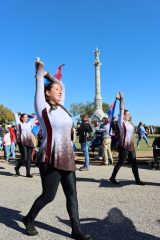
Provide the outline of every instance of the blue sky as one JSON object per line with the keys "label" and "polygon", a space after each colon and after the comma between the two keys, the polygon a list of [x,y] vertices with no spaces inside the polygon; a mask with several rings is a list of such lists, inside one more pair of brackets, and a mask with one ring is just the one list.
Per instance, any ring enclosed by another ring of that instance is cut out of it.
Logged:
{"label": "blue sky", "polygon": [[1,75],[0,80],[1,91],[0,96],[0,103],[14,111],[32,113],[34,110],[33,102],[35,89],[34,70],[34,63],[35,57],[39,57],[44,61],[46,69],[54,74],[57,67],[64,62],[66,65],[63,69],[63,81],[66,87],[66,101],[65,105],[69,110],[70,104],[89,101],[93,101],[95,92],[94,65],[94,56],[93,51],[97,46],[101,52],[100,59],[102,63],[101,70],[101,94],[104,102],[111,103],[114,101],[114,97],[117,91],[123,91],[126,106],[130,111],[136,125],[140,120],[147,124],[155,124],[160,125],[160,103],[159,99],[160,91],[160,0],[98,0],[29,0],[25,1],[19,0],[1,0],[0,7],[0,26],[1,38],[0,51],[1,55],[0,62]]}

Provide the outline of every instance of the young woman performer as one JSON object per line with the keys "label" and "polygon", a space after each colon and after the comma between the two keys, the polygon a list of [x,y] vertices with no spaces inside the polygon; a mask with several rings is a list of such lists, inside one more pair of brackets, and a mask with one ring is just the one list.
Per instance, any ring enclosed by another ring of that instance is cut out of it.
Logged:
{"label": "young woman performer", "polygon": [[16,113],[14,114],[15,118],[16,128],[17,128],[18,134],[17,143],[18,141],[19,149],[21,154],[21,158],[18,162],[17,166],[15,168],[16,175],[18,175],[19,177],[20,173],[19,170],[21,166],[25,163],[26,167],[26,177],[32,178],[31,177],[33,176],[30,174],[31,158],[32,153],[34,146],[33,138],[33,134],[31,131],[31,127],[34,123],[36,119],[36,117],[33,117],[29,122],[28,119],[28,115],[24,113],[23,114],[22,113],[20,119],[18,113]]}
{"label": "young woman performer", "polygon": [[133,140],[134,129],[131,123],[130,122],[130,116],[129,111],[124,109],[124,106],[123,97],[121,93],[120,92],[118,96],[117,94],[117,99],[119,99],[120,103],[120,112],[118,121],[118,125],[120,130],[120,134],[119,153],[119,159],[115,167],[114,168],[110,181],[114,184],[118,184],[118,183],[115,178],[119,170],[124,163],[127,158],[128,157],[132,164],[132,171],[134,175],[136,182],[137,185],[144,185],[144,183],[140,181],[137,164],[136,159],[136,155]]}
{"label": "young woman performer", "polygon": [[[39,160],[40,162],[39,167],[42,184],[42,193],[35,201],[28,214],[22,220],[26,228],[28,235],[34,235],[39,234],[34,226],[34,220],[42,208],[43,208],[54,199],[60,182],[61,182],[67,202],[67,210],[70,218],[72,230],[71,237],[78,240],[92,240],[91,236],[82,232],[79,219],[76,186],[75,166],[73,149],[71,141],[71,130],[73,123],[69,114],[63,106],[64,100],[64,86],[60,80],[61,78],[61,66],[59,67],[57,72],[54,77],[44,71],[44,65],[39,59],[36,63],[36,83],[35,106],[39,122],[42,129],[43,139],[40,148]],[[44,86],[44,76],[50,79]]]}

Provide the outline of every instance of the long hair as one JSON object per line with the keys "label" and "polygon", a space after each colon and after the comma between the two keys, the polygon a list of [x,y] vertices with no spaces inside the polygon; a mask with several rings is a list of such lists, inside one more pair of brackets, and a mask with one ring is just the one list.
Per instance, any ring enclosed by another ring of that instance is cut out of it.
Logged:
{"label": "long hair", "polygon": [[124,114],[125,114],[130,111],[126,109],[124,110]]}
{"label": "long hair", "polygon": [[141,121],[140,123],[139,121],[138,128],[142,125],[143,125]]}
{"label": "long hair", "polygon": [[46,102],[50,101],[49,100],[47,94],[46,96],[46,91],[50,91],[54,83],[53,81],[52,83],[50,83],[46,85],[45,84],[44,91]]}

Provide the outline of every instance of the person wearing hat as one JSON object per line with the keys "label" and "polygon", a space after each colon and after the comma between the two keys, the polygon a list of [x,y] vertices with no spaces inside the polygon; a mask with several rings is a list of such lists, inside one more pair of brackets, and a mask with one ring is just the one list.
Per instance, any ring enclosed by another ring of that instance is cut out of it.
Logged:
{"label": "person wearing hat", "polygon": [[[82,232],[79,218],[76,186],[75,165],[73,147],[71,140],[71,131],[73,123],[70,115],[64,107],[64,86],[61,80],[62,75],[61,72],[62,65],[58,69],[56,75],[52,76],[44,71],[44,63],[38,59],[36,61],[36,83],[35,104],[35,108],[42,132],[43,137],[39,152],[38,158],[40,174],[42,185],[42,194],[36,199],[27,215],[22,220],[26,228],[28,235],[36,235],[38,233],[34,225],[34,221],[39,212],[49,203],[55,198],[59,184],[61,183],[66,199],[66,204],[71,223],[72,230],[71,237],[78,240],[92,240],[91,236]],[[46,79],[44,86],[44,75]]]}
{"label": "person wearing hat", "polygon": [[137,185],[145,185],[140,179],[137,165],[136,156],[133,139],[134,131],[133,125],[131,123],[130,119],[130,115],[129,111],[125,109],[123,97],[122,93],[118,93],[116,97],[120,102],[120,111],[119,115],[118,124],[120,132],[119,147],[119,159],[113,170],[110,180],[112,184],[118,184],[117,180],[115,179],[117,174],[121,167],[123,165],[127,158],[128,156],[128,158],[132,164],[132,171]]}

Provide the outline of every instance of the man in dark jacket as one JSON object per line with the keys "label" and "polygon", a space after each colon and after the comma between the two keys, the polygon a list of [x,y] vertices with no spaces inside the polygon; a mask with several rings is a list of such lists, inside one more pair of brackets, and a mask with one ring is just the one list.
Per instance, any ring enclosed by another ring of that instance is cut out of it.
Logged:
{"label": "man in dark jacket", "polygon": [[80,126],[77,130],[77,134],[79,137],[79,143],[81,144],[81,148],[83,152],[85,158],[84,163],[84,165],[78,170],[83,171],[87,171],[89,168],[89,134],[93,131],[88,119],[88,114],[87,116],[86,114],[82,116],[82,122]]}

